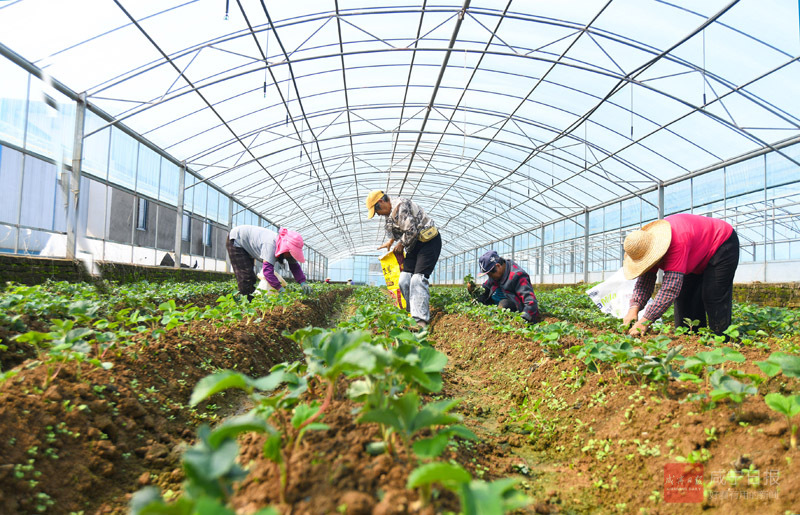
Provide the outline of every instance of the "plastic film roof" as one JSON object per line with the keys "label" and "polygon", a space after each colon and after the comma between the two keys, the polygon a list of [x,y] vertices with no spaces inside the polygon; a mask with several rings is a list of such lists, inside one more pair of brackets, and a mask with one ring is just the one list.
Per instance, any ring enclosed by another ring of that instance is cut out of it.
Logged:
{"label": "plastic film roof", "polygon": [[380,0],[256,1],[20,0],[0,4],[0,41],[114,117],[277,224],[302,232],[307,243],[332,259],[372,251],[385,239],[382,222],[367,219],[363,201],[371,189],[382,189],[393,197],[409,197],[426,209],[443,233],[445,256],[518,232],[800,134],[800,41],[797,3],[777,0],[705,1],[608,0],[418,1],[398,5]]}

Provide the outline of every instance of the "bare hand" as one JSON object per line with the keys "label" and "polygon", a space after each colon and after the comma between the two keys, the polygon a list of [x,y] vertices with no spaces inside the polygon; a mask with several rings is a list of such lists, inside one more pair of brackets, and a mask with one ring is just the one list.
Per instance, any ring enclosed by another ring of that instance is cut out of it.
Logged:
{"label": "bare hand", "polygon": [[470,281],[467,285],[467,289],[470,293],[474,290],[475,284],[471,282]]}
{"label": "bare hand", "polygon": [[635,336],[644,335],[648,329],[648,325],[644,324],[644,319],[636,322],[633,326],[628,333],[631,336]]}
{"label": "bare hand", "polygon": [[404,251],[404,247],[402,243],[398,243],[395,247],[394,250],[395,253],[402,255]]}
{"label": "bare hand", "polygon": [[377,248],[378,250],[383,249],[388,249],[390,246],[392,242],[390,241],[387,242]]}
{"label": "bare hand", "polygon": [[632,306],[629,310],[627,314],[623,318],[622,323],[625,328],[629,327],[632,322],[636,321],[638,317],[638,313],[639,309],[638,306]]}

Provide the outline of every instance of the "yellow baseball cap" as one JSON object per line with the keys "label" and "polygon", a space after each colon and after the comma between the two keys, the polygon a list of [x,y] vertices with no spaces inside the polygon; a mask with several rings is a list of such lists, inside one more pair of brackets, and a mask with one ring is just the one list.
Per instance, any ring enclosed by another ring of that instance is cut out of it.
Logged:
{"label": "yellow baseball cap", "polygon": [[375,205],[379,200],[383,198],[384,194],[383,190],[372,190],[368,195],[366,199],[366,206],[368,210],[368,218],[370,219],[374,217],[375,211]]}

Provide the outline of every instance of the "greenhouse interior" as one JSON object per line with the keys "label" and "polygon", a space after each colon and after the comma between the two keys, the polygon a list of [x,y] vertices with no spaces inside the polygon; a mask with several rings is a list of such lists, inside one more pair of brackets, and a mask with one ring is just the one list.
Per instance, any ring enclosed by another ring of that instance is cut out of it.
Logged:
{"label": "greenhouse interior", "polygon": [[[0,297],[0,422],[6,441],[0,449],[0,513],[603,513],[800,513],[800,457],[795,449],[800,399],[800,3],[786,0],[416,0],[402,4],[380,0],[254,1],[0,0],[0,272],[5,288]],[[390,375],[371,376],[392,359],[404,363]],[[425,414],[405,421],[400,408]]]}

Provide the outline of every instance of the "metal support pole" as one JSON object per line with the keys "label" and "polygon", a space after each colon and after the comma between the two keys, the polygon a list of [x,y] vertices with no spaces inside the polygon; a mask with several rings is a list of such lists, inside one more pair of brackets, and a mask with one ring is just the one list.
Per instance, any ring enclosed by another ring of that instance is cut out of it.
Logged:
{"label": "metal support pole", "polygon": [[[665,190],[663,182],[659,182],[658,187],[658,218],[663,219],[665,215]],[[657,273],[657,277],[656,281],[660,284],[663,278],[663,271],[659,269]]]}
{"label": "metal support pole", "polygon": [[589,212],[587,208],[584,212],[584,280],[583,278],[584,283],[589,283]]}
{"label": "metal support pole", "polygon": [[177,206],[177,212],[175,236],[175,248],[174,252],[175,256],[174,268],[180,268],[181,264],[182,246],[182,227],[184,203],[185,183],[185,174],[187,173],[187,169],[185,161],[181,165],[181,170],[179,174],[179,180]]}
{"label": "metal support pole", "polygon": [[[228,229],[229,234],[233,227],[233,207],[234,199],[229,196]],[[231,272],[230,259],[226,257],[226,263],[225,272]],[[230,236],[226,235],[226,246],[227,244],[227,240]],[[226,255],[227,257],[227,250]]]}
{"label": "metal support pole", "polygon": [[767,282],[768,250],[768,245],[767,241],[768,237],[768,223],[769,225],[768,216],[768,190],[767,183],[768,179],[767,174],[767,169],[766,154],[762,157],[763,161],[763,167],[764,171],[763,175],[764,185],[764,209],[763,213],[764,217],[764,225],[763,266],[763,275],[762,279],[765,284]]}
{"label": "metal support pole", "polygon": [[77,254],[77,233],[78,206],[80,194],[80,189],[82,162],[83,136],[85,128],[86,94],[82,92],[76,102],[76,113],[74,131],[72,165],[69,189],[67,216],[67,236],[66,259],[75,259]]}
{"label": "metal support pole", "polygon": [[544,251],[545,229],[543,224],[540,228],[540,283],[544,284],[544,276],[545,264],[544,255]]}

